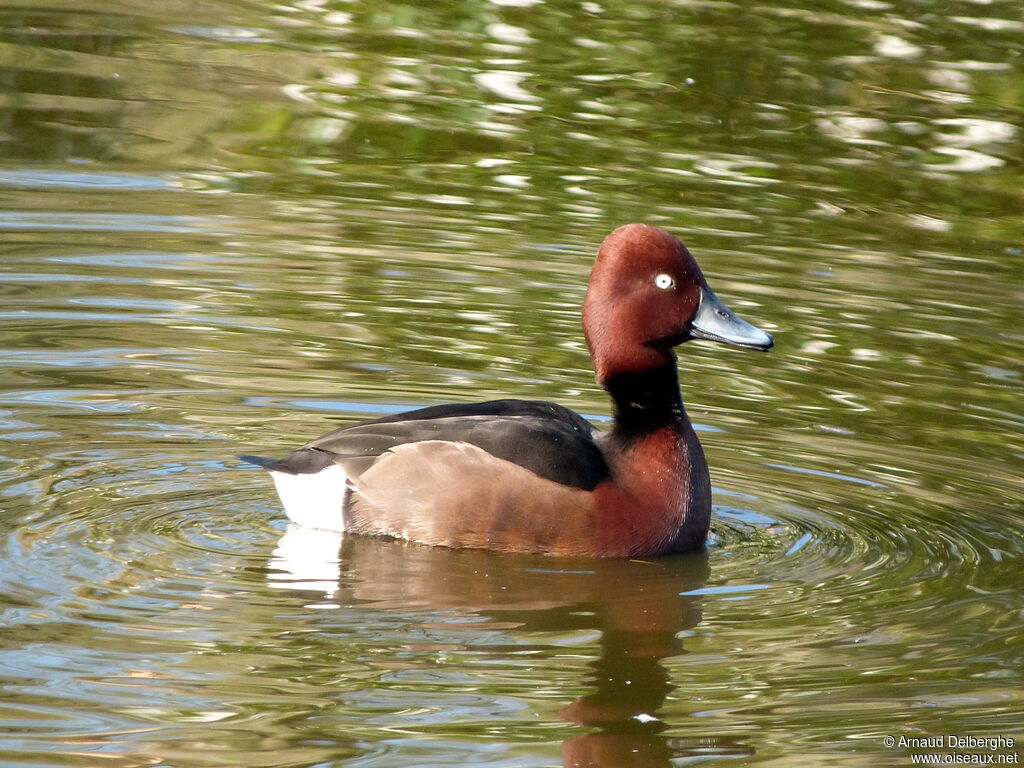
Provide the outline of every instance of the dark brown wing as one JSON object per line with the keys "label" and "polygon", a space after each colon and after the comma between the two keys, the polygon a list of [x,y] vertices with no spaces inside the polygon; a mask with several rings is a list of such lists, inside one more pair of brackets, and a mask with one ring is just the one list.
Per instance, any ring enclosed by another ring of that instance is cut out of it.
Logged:
{"label": "dark brown wing", "polygon": [[282,460],[259,460],[260,465],[272,470],[300,474],[316,472],[332,463],[339,464],[353,482],[368,471],[382,455],[401,446],[427,441],[438,441],[473,445],[500,459],[511,462],[541,477],[569,487],[591,491],[609,473],[601,450],[593,440],[594,426],[573,411],[544,401],[499,400],[482,403],[432,406],[343,427],[315,439]]}

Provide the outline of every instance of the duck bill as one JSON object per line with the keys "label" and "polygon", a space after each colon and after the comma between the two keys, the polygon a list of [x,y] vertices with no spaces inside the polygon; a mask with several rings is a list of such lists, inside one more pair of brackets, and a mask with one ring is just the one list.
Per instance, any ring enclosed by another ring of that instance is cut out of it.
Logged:
{"label": "duck bill", "polygon": [[691,337],[724,343],[734,346],[764,351],[770,350],[774,343],[773,337],[769,334],[741,319],[721,302],[711,290],[705,286],[701,290],[700,303],[691,324],[690,333]]}

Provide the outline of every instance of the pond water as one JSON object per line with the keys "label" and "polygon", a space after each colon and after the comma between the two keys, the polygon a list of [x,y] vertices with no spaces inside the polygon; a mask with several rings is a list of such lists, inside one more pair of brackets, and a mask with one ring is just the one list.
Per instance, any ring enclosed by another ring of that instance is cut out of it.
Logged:
{"label": "pond water", "polygon": [[[2,766],[453,766],[910,765],[913,752],[1017,758],[1024,738],[1024,558],[1021,327],[1024,233],[1024,17],[1018,0],[855,0],[823,2],[493,0],[464,2],[9,0],[0,9],[0,755]],[[503,396],[553,399],[605,423],[609,402],[594,382],[577,317],[593,252],[610,228],[634,220],[664,225],[687,242],[722,299],[778,340],[768,356],[693,342],[681,350],[682,390],[711,464],[716,515],[707,552],[649,561],[609,562],[463,552],[289,530],[268,477],[233,458],[238,453],[276,454],[345,422],[420,405]],[[1016,746],[951,746],[949,736],[1016,738]],[[940,736],[942,748],[914,749],[905,739]]]}

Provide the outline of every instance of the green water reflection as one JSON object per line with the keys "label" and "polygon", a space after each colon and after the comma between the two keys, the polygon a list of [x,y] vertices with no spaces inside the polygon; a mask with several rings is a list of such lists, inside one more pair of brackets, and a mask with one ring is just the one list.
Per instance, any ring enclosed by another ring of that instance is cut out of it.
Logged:
{"label": "green water reflection", "polygon": [[[14,2],[0,6],[0,679],[0,765],[662,766],[710,762],[796,766],[909,765],[908,749],[884,747],[885,734],[1017,735],[1023,741],[1021,393],[1023,17],[1017,2],[571,2],[370,3],[364,2]],[[664,225],[686,240],[724,301],[779,340],[769,357],[689,344],[681,356],[683,393],[711,463],[717,513],[708,555],[649,563],[558,562],[357,541],[310,540],[288,533],[269,482],[229,458],[239,452],[275,453],[347,420],[434,402],[505,396],[553,398],[601,421],[608,403],[593,382],[577,316],[593,252],[608,229],[633,219]]]}

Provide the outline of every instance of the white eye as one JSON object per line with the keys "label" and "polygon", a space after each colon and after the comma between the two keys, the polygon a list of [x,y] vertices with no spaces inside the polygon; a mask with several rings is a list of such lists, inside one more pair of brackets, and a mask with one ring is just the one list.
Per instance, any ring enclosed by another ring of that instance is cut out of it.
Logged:
{"label": "white eye", "polygon": [[672,288],[675,284],[673,279],[668,273],[664,273],[657,275],[654,281],[656,286],[660,289],[666,290]]}

